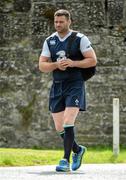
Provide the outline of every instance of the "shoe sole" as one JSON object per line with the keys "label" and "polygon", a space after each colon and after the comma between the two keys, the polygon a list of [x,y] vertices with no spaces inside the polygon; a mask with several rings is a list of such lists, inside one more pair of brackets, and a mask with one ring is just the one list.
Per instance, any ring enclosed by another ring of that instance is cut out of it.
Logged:
{"label": "shoe sole", "polygon": [[60,169],[56,168],[56,171],[59,172],[70,172],[70,169]]}

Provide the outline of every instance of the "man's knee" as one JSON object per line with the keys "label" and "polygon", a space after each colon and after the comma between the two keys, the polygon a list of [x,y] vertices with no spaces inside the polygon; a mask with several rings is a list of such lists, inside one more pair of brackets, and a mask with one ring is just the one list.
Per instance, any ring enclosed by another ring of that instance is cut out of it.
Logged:
{"label": "man's knee", "polygon": [[75,120],[79,110],[76,108],[77,109],[70,108],[72,109],[67,109],[64,114],[64,124],[73,125],[74,125]]}

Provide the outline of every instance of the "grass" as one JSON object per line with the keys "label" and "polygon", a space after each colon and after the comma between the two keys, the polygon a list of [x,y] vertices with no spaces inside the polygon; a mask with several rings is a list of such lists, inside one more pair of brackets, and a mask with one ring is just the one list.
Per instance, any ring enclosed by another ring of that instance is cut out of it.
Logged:
{"label": "grass", "polygon": [[85,153],[85,157],[84,162],[87,163],[126,163],[126,151],[123,147],[120,151],[119,155],[117,156],[113,155],[113,152],[111,148],[89,148],[89,150],[88,150],[86,155]]}
{"label": "grass", "polygon": [[[63,154],[63,150],[42,150],[28,149],[4,148],[0,148],[0,166],[26,166],[45,165],[50,165],[57,164],[60,159],[62,158]],[[126,163],[126,153],[124,148],[121,149],[120,153],[117,157],[113,155],[112,149],[110,148],[100,148],[96,147],[98,148],[88,148],[88,150],[82,163]]]}

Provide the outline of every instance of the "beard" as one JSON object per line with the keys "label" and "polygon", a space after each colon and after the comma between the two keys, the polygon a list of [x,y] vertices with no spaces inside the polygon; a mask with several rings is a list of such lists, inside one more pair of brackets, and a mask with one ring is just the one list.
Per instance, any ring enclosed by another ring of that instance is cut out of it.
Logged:
{"label": "beard", "polygon": [[57,27],[55,28],[58,33],[63,33],[68,31],[68,28]]}

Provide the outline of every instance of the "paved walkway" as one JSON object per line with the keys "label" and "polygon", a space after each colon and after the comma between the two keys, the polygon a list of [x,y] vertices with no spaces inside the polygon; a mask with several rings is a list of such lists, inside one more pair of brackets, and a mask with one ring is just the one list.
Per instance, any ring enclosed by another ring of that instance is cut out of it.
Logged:
{"label": "paved walkway", "polygon": [[86,180],[126,180],[126,164],[84,164],[86,165],[82,165],[80,169],[74,172],[64,173],[59,173],[55,172],[55,167],[54,165],[50,166],[41,166],[21,167],[0,167],[0,180],[83,180],[81,179]]}

